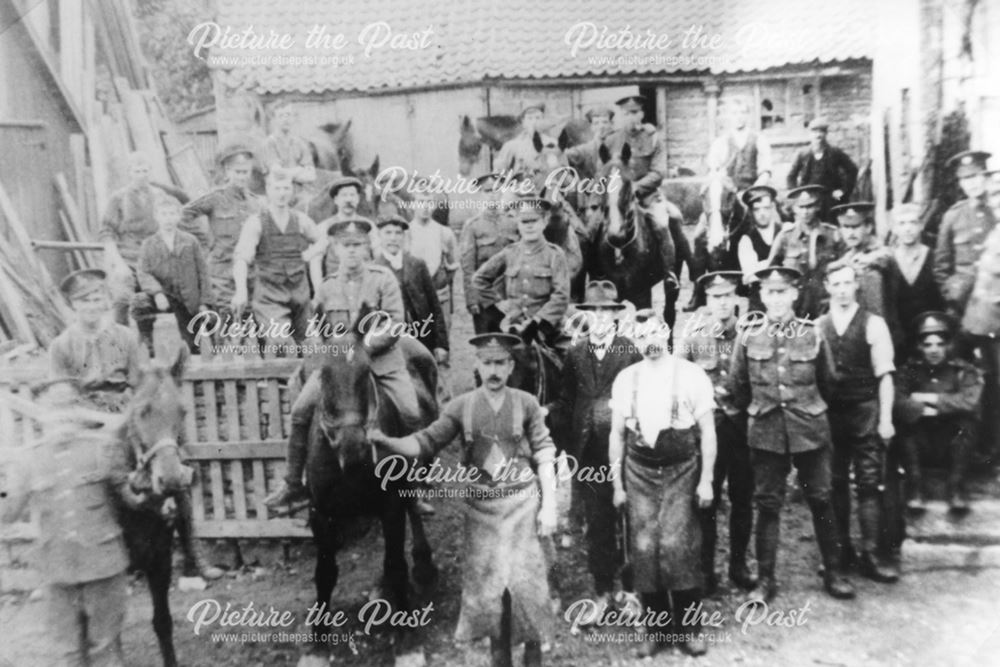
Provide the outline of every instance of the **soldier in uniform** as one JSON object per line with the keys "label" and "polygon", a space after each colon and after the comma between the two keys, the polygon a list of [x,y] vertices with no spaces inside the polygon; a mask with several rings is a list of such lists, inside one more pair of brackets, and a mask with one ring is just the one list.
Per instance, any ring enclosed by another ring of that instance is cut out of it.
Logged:
{"label": "soldier in uniform", "polygon": [[185,207],[180,229],[194,235],[207,253],[207,263],[211,281],[214,310],[222,317],[232,316],[239,317],[239,313],[232,313],[230,308],[235,289],[233,270],[234,251],[244,222],[252,215],[260,211],[262,203],[249,189],[254,157],[252,150],[244,145],[235,143],[226,146],[219,152],[219,162],[225,172],[226,184],[195,200]]}
{"label": "soldier in uniform", "polygon": [[608,106],[598,106],[590,109],[585,113],[585,117],[589,123],[593,136],[591,140],[574,147],[568,148],[565,152],[569,165],[575,169],[579,177],[585,179],[595,179],[598,175],[602,164],[599,154],[599,149],[609,134],[614,131],[614,110]]}
{"label": "soldier in uniform", "polygon": [[[76,316],[75,321],[51,343],[49,350],[50,378],[73,378],[78,380],[88,401],[99,409],[119,413],[125,409],[141,376],[142,369],[148,362],[146,351],[133,330],[109,320],[111,302],[105,272],[95,269],[85,269],[70,274],[60,283],[60,289],[69,301]],[[184,553],[183,575],[207,579],[218,579],[224,574],[222,569],[206,564],[194,534],[190,492],[175,494],[178,511],[177,529]]]}
{"label": "soldier in uniform", "polygon": [[473,183],[485,193],[485,206],[483,212],[468,220],[463,226],[459,240],[460,262],[467,310],[472,316],[475,333],[497,332],[504,315],[496,307],[503,280],[502,275],[486,290],[477,289],[473,283],[473,277],[479,268],[509,245],[518,241],[517,221],[515,217],[507,214],[504,203],[504,196],[499,187],[501,176],[495,173],[487,173],[476,178]]}
{"label": "soldier in uniform", "polygon": [[46,433],[4,480],[3,523],[16,521],[31,500],[39,513],[39,544],[37,566],[47,583],[48,631],[53,651],[59,655],[38,656],[39,664],[124,666],[121,639],[127,601],[127,552],[114,507],[110,448],[115,446],[111,435],[76,415],[71,405],[77,391],[63,379],[51,382],[39,390],[39,402],[47,407]]}
{"label": "soldier in uniform", "polygon": [[925,509],[921,458],[944,460],[948,468],[948,500],[953,511],[968,510],[965,482],[970,456],[978,428],[977,412],[983,387],[982,373],[969,363],[953,356],[950,349],[954,333],[954,321],[944,312],[928,312],[920,315],[914,323],[918,338],[918,356],[899,369],[896,387],[895,412],[907,481],[907,508],[917,513]]}
{"label": "soldier in uniform", "polygon": [[[610,155],[619,156],[625,144],[630,144],[631,154],[629,165],[634,180],[633,188],[640,205],[645,208],[650,205],[649,196],[657,192],[667,172],[666,144],[664,138],[654,125],[643,123],[645,98],[639,95],[632,95],[619,99],[616,104],[622,112],[623,123],[621,128],[609,134],[604,141]],[[666,227],[666,220],[662,220],[663,226]]]}
{"label": "soldier in uniform", "polygon": [[105,259],[109,266],[123,262],[129,269],[129,274],[114,275],[111,282],[114,318],[119,324],[127,325],[130,306],[135,292],[140,291],[143,287],[139,280],[138,266],[141,246],[144,240],[154,235],[159,230],[154,215],[154,193],[161,191],[186,204],[188,197],[184,192],[172,186],[150,181],[150,166],[148,157],[144,153],[135,152],[130,155],[128,165],[130,182],[126,187],[113,193],[110,198],[102,221],[99,239],[105,243]]}
{"label": "soldier in uniform", "polygon": [[[361,201],[363,185],[360,180],[352,176],[343,176],[334,180],[329,189],[328,193],[337,208],[333,216],[319,221],[320,231],[328,234],[331,226],[341,222],[353,220],[358,218],[358,208]],[[323,263],[323,276],[329,276],[336,273],[338,266],[338,256],[331,244],[326,248]],[[371,260],[378,247],[378,237],[373,227],[373,231],[369,238],[369,247],[370,253],[366,260]],[[310,207],[310,216],[314,208]]]}
{"label": "soldier in uniform", "polygon": [[748,441],[755,484],[756,522],[756,553],[759,571],[759,583],[749,599],[769,603],[778,592],[775,576],[781,513],[791,464],[795,467],[813,518],[813,525],[822,558],[825,590],[834,598],[854,598],[853,584],[841,573],[840,550],[831,495],[831,434],[826,400],[830,395],[833,361],[828,347],[810,320],[796,319],[793,305],[796,300],[801,273],[793,267],[775,266],[757,272],[767,316],[755,318],[737,338],[730,376],[730,392],[733,405],[748,412]]}
{"label": "soldier in uniform", "polygon": [[[240,313],[248,303],[248,272],[251,265],[257,269],[252,307],[259,325],[270,329],[276,324],[290,324],[293,340],[299,345],[303,342],[311,309],[310,279],[316,287],[322,283],[322,254],[326,246],[326,240],[315,223],[305,214],[289,207],[294,191],[290,172],[278,166],[268,173],[266,183],[267,207],[249,217],[243,226],[234,253],[233,272],[236,289],[232,301],[233,310]],[[273,339],[268,344],[288,344],[285,340]],[[311,257],[307,264],[305,257]]]}
{"label": "soldier in uniform", "polygon": [[538,129],[546,110],[544,102],[534,100],[523,103],[519,117],[522,130],[518,135],[505,143],[495,157],[493,164],[496,171],[511,173],[525,172],[529,166],[534,164],[537,156],[537,151],[533,142],[533,136]]}
{"label": "soldier in uniform", "polygon": [[728,384],[728,377],[737,336],[737,288],[742,280],[740,272],[712,272],[700,277],[701,288],[705,291],[707,305],[687,321],[680,355],[702,368],[712,380],[716,399],[715,422],[717,449],[713,479],[713,502],[701,513],[702,535],[702,563],[706,594],[711,595],[717,590],[718,580],[715,570],[715,551],[717,540],[717,515],[723,484],[728,478],[728,495],[730,503],[729,554],[729,578],[736,585],[747,590],[755,588],[756,580],[747,565],[746,557],[752,530],[753,512],[753,475],[747,443],[747,417],[745,412],[732,404]]}
{"label": "soldier in uniform", "polygon": [[[362,310],[368,309],[389,318],[389,324],[406,322],[402,294],[395,276],[388,268],[366,261],[370,253],[368,241],[372,226],[368,220],[357,218],[332,224],[327,231],[338,258],[338,271],[323,282],[317,293],[319,308],[325,315],[323,326],[334,335],[337,330],[350,331]],[[292,407],[290,436],[287,448],[287,473],[283,484],[264,501],[269,506],[294,505],[309,498],[302,480],[306,457],[309,432],[315,408],[320,399],[321,385],[318,370],[311,374]],[[419,408],[416,392],[406,368],[406,361],[394,335],[379,332],[366,337],[373,375],[381,388],[396,407],[403,424],[412,432],[419,423]],[[362,334],[376,331],[376,321],[363,327]]]}
{"label": "soldier in uniform", "polygon": [[891,267],[892,274],[890,280],[894,290],[898,322],[907,327],[896,350],[897,366],[904,362],[913,350],[916,340],[915,332],[909,326],[920,313],[943,310],[945,306],[932,272],[932,251],[920,241],[925,227],[918,204],[906,203],[895,207],[891,212],[893,221],[893,234],[897,242],[892,250],[894,261]]}
{"label": "soldier in uniform", "polygon": [[777,192],[772,187],[765,185],[752,186],[741,194],[741,200],[751,213],[752,225],[740,238],[737,245],[737,256],[743,276],[743,282],[749,289],[749,311],[763,312],[764,309],[759,297],[759,286],[755,273],[761,268],[767,266],[773,244],[783,224],[777,208]]}
{"label": "soldier in uniform", "polygon": [[710,148],[707,161],[710,171],[721,172],[730,179],[738,191],[743,191],[755,185],[768,185],[772,174],[771,145],[762,134],[754,132],[747,127],[750,111],[748,102],[741,97],[728,103],[728,130],[714,140]]}
{"label": "soldier in uniform", "polygon": [[[882,487],[884,483],[886,449],[894,434],[892,421],[894,352],[890,331],[884,319],[866,309],[858,302],[859,273],[851,264],[832,264],[828,267],[825,285],[831,296],[831,310],[817,321],[817,328],[833,357],[835,372],[831,398],[827,400],[833,447],[832,471],[833,503],[841,549],[841,565],[846,569],[856,564],[863,575],[878,582],[893,583],[899,579],[899,571],[877,551],[877,543],[882,517]],[[852,469],[858,500],[857,516],[861,531],[861,552],[859,560],[850,543],[851,505],[850,473]]]}
{"label": "soldier in uniform", "polygon": [[491,664],[495,667],[510,667],[512,646],[523,641],[525,667],[539,667],[542,663],[542,641],[550,635],[552,623],[542,539],[554,533],[557,522],[554,458],[555,450],[542,410],[534,396],[506,385],[514,366],[510,349],[521,342],[516,336],[493,333],[474,336],[469,342],[476,350],[476,366],[484,385],[450,401],[436,422],[405,438],[391,438],[373,428],[368,438],[383,450],[409,457],[429,458],[458,439],[462,447],[462,460],[481,481],[469,483],[466,507],[462,596],[456,639],[466,641],[490,637]]}
{"label": "soldier in uniform", "polygon": [[819,185],[824,187],[829,199],[822,201],[822,213],[825,219],[829,204],[849,202],[857,180],[858,167],[842,149],[829,145],[827,138],[829,123],[825,118],[819,117],[810,122],[809,127],[812,137],[809,145],[798,154],[787,176],[787,183],[789,190],[808,185]]}
{"label": "soldier in uniform", "polygon": [[836,227],[821,220],[820,211],[826,192],[822,186],[808,185],[788,191],[787,198],[793,207],[794,222],[785,224],[774,241],[769,261],[770,266],[782,266],[796,269],[802,276],[802,286],[794,290],[800,295],[795,310],[797,316],[814,320],[827,309],[827,295],[823,283],[826,266],[843,255],[845,248],[843,241]]}
{"label": "soldier in uniform", "polygon": [[569,301],[569,276],[565,254],[559,247],[546,241],[543,235],[550,203],[531,195],[520,199],[518,228],[521,239],[493,256],[475,272],[472,282],[474,289],[481,293],[492,288],[501,278],[498,307],[505,315],[505,322],[527,341],[541,333],[550,344],[558,335]]}

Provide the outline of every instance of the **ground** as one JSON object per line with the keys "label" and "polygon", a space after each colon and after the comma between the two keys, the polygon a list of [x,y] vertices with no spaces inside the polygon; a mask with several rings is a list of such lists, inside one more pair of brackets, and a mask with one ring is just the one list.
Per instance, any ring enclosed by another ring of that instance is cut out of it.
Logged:
{"label": "ground", "polygon": [[[719,611],[724,622],[715,634],[719,641],[703,659],[688,658],[674,648],[646,661],[637,661],[630,643],[616,641],[615,630],[601,630],[594,636],[571,636],[569,624],[560,618],[544,663],[561,666],[655,664],[744,665],[952,665],[995,664],[1000,647],[996,600],[1000,598],[1000,560],[974,557],[941,558],[939,549],[908,545],[904,548],[904,576],[897,585],[880,585],[855,576],[859,599],[852,602],[836,601],[824,594],[816,570],[818,558],[809,515],[799,495],[792,493],[784,513],[778,575],[782,589],[770,609],[770,621],[744,629],[734,617],[743,597],[727,586],[705,604],[706,611]],[[206,591],[170,591],[177,647],[182,665],[237,667],[294,665],[302,650],[301,644],[251,638],[263,628],[205,625],[196,636],[190,613],[200,601],[210,599],[239,612],[252,603],[255,610],[289,612],[296,618],[291,628],[272,627],[265,631],[303,632],[302,622],[314,596],[312,583],[313,549],[307,542],[288,544],[286,560],[283,545],[242,542],[241,547],[248,568],[212,584]],[[428,664],[477,667],[489,664],[484,644],[460,645],[451,638],[458,618],[462,554],[461,500],[449,498],[434,501],[439,513],[429,523],[429,534],[441,575],[424,635]],[[381,539],[374,529],[340,554],[341,576],[331,607],[345,611],[351,622],[332,631],[338,644],[333,650],[334,664],[370,667],[393,664],[388,636],[364,636],[358,614],[381,568]],[[44,602],[13,595],[0,598],[0,626],[8,640],[0,643],[0,667],[16,667],[54,664],[45,658]],[[129,599],[124,642],[128,664],[150,666],[159,664],[148,596],[140,581]],[[559,550],[563,606],[592,593],[580,536],[573,547]],[[458,316],[453,330],[454,368],[471,369],[471,354],[464,342],[471,333],[467,317]],[[233,565],[231,544],[211,544],[212,561]],[[468,371],[450,377],[457,392],[472,386]],[[794,628],[777,625],[794,611],[799,622]],[[724,569],[725,554],[718,554],[717,568]],[[723,527],[719,545],[727,544]],[[238,639],[220,637],[231,631]]]}

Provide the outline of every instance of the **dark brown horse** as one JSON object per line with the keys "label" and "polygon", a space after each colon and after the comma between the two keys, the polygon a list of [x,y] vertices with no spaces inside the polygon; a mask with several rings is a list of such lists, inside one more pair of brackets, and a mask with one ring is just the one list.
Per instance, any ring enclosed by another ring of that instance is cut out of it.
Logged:
{"label": "dark brown horse", "polygon": [[190,470],[182,466],[178,448],[184,424],[184,406],[180,389],[181,378],[187,357],[187,347],[180,346],[170,366],[155,366],[145,371],[136,391],[124,414],[124,421],[117,431],[115,455],[112,467],[112,484],[122,490],[118,503],[119,517],[133,570],[141,571],[145,576],[153,603],[153,625],[165,667],[175,667],[177,661],[172,639],[172,620],[169,608],[168,593],[171,577],[171,559],[176,508],[172,494],[186,493],[191,481]]}
{"label": "dark brown horse", "polygon": [[[388,482],[384,488],[377,474],[375,448],[367,441],[366,429],[376,426],[387,435],[399,437],[406,434],[396,408],[377,387],[372,374],[371,360],[355,327],[355,336],[340,339],[338,353],[325,355],[321,372],[322,397],[313,418],[307,463],[307,485],[311,496],[310,523],[317,551],[315,585],[318,603],[328,610],[339,573],[336,557],[345,542],[345,528],[358,517],[375,516],[381,523],[385,547],[383,562],[383,588],[394,611],[409,611],[415,607],[410,591],[405,550],[407,517],[413,529],[413,581],[417,586],[428,587],[436,578],[437,572],[420,518],[412,509],[412,500],[401,493],[409,487],[403,482]],[[410,338],[400,338],[400,344],[420,403],[422,425],[427,425],[438,415],[435,394],[437,370],[433,359],[421,344]],[[396,664],[424,665],[418,631],[407,631],[393,629]],[[328,646],[318,642],[300,660],[299,666],[328,664]],[[314,630],[323,634],[322,625]]]}

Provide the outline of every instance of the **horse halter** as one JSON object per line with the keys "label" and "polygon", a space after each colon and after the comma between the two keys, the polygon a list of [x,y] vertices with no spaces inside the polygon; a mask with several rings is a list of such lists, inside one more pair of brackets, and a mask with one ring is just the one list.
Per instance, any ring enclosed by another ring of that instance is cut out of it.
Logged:
{"label": "horse halter", "polygon": [[[350,417],[336,420],[331,424],[320,415],[319,420],[320,430],[327,441],[331,443],[335,440],[331,437],[330,428],[338,428],[347,426],[364,427],[366,430],[377,427],[377,420],[380,407],[380,401],[377,383],[373,375],[368,375],[368,383],[373,399],[372,404],[369,408],[367,416],[363,420],[359,413],[352,412]],[[374,443],[369,443],[372,451],[373,464],[378,462],[377,449]]]}
{"label": "horse halter", "polygon": [[135,473],[143,470],[147,467],[160,451],[168,448],[172,448],[179,453],[179,446],[174,438],[165,437],[160,439],[150,448],[144,452],[141,448],[137,441],[134,438],[132,443],[136,461]]}

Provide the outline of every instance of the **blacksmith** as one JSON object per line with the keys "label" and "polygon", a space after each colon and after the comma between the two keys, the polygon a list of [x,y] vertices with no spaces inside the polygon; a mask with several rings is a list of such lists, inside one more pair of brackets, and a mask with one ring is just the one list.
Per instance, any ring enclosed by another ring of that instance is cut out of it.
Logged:
{"label": "blacksmith", "polygon": [[[567,350],[561,383],[562,389],[550,416],[554,430],[565,435],[567,453],[575,458],[579,470],[596,471],[609,470],[608,441],[611,425],[611,411],[609,405],[613,381],[620,371],[642,359],[642,355],[630,340],[619,334],[616,320],[627,307],[619,300],[616,288],[610,281],[592,281],[587,285],[585,301],[576,307],[587,315],[575,317],[586,321],[586,330],[578,333],[579,339]],[[614,591],[615,576],[620,566],[615,533],[616,512],[613,502],[613,487],[610,480],[598,481],[583,478],[578,474],[572,479],[572,493],[581,499],[585,513],[588,565],[599,604],[609,605]]]}
{"label": "blacksmith", "polygon": [[426,264],[403,249],[405,234],[410,225],[399,215],[380,220],[377,224],[380,232],[381,252],[374,262],[392,270],[401,288],[407,324],[413,325],[412,334],[434,355],[438,364],[448,364],[449,344],[448,331],[436,289]]}
{"label": "blacksmith", "polygon": [[518,241],[517,219],[506,211],[505,197],[499,188],[503,178],[497,173],[486,173],[474,179],[474,183],[484,194],[484,211],[464,223],[459,239],[460,264],[467,309],[472,316],[474,331],[479,334],[498,330],[504,314],[495,306],[500,299],[498,294],[503,288],[504,277],[500,275],[488,289],[477,289],[473,283],[473,277],[478,269],[507,246]]}
{"label": "blacksmith", "polygon": [[[882,494],[880,489],[884,482],[886,450],[894,434],[892,419],[894,358],[892,338],[885,320],[858,303],[859,280],[857,271],[852,264],[834,264],[828,267],[825,283],[830,296],[830,311],[819,319],[817,327],[833,357],[835,372],[831,398],[827,402],[833,444],[832,467],[833,502],[841,550],[841,566],[846,569],[857,565],[861,574],[876,581],[890,583],[899,580],[899,570],[876,550],[882,514]],[[851,471],[859,499],[857,512],[861,535],[860,560],[851,545]]]}
{"label": "blacksmith", "polygon": [[768,265],[771,249],[782,225],[782,221],[777,206],[778,198],[776,190],[766,185],[755,185],[741,193],[741,200],[750,212],[753,225],[741,236],[737,245],[737,255],[743,277],[743,283],[749,287],[749,303],[748,310],[764,312],[759,296],[759,284],[755,272]]}
{"label": "blacksmith", "polygon": [[546,107],[544,102],[539,100],[527,100],[521,107],[519,118],[521,126],[521,132],[503,145],[493,161],[494,167],[499,171],[507,173],[516,173],[524,171],[536,161],[537,153],[533,141],[533,136],[536,131],[540,131],[540,126],[544,118]]}
{"label": "blacksmith", "polygon": [[892,267],[893,275],[890,279],[894,289],[898,320],[906,328],[900,344],[896,350],[896,364],[901,365],[914,350],[917,340],[916,332],[911,325],[920,313],[943,310],[945,305],[933,273],[933,254],[928,246],[921,242],[924,229],[924,222],[919,204],[905,203],[897,206],[890,212],[893,222],[893,234],[897,242],[892,250],[895,261]]}
{"label": "blacksmith", "polygon": [[233,268],[234,251],[242,228],[248,218],[262,209],[264,203],[250,192],[249,188],[254,162],[254,154],[248,146],[238,143],[226,145],[219,153],[218,161],[224,171],[226,184],[195,200],[186,206],[180,229],[195,235],[207,253],[207,262],[212,284],[213,308],[224,318],[229,315],[233,320],[239,319],[239,314],[231,312],[231,304],[235,291]]}
{"label": "blacksmith", "polygon": [[408,252],[425,263],[434,283],[445,319],[444,323],[446,330],[450,330],[453,307],[453,278],[459,266],[458,242],[454,231],[446,225],[441,224],[432,218],[433,209],[436,203],[434,195],[425,191],[429,181],[422,180],[423,188],[419,188],[413,193],[414,205],[413,217],[407,233],[406,244]]}
{"label": "blacksmith", "polygon": [[700,284],[706,295],[706,304],[688,323],[679,353],[684,358],[695,363],[708,374],[713,384],[716,402],[715,425],[717,448],[713,478],[713,502],[702,511],[702,562],[706,594],[711,595],[717,590],[718,580],[715,570],[715,551],[717,540],[717,514],[724,482],[728,481],[728,496],[730,503],[729,532],[729,579],[739,587],[750,591],[757,582],[747,565],[746,557],[751,535],[753,516],[753,476],[747,439],[747,413],[733,404],[729,392],[729,373],[737,336],[737,288],[741,280],[740,272],[712,272],[701,277]]}
{"label": "blacksmith", "polygon": [[584,115],[590,125],[592,136],[590,140],[579,145],[568,148],[565,152],[569,165],[575,169],[579,178],[588,179],[593,179],[597,177],[602,163],[599,156],[599,149],[606,139],[614,130],[614,110],[609,106],[601,105],[588,109]]}
{"label": "blacksmith", "polygon": [[127,326],[130,306],[134,295],[141,287],[137,279],[137,271],[142,243],[157,232],[158,227],[154,215],[154,194],[158,192],[165,193],[186,204],[188,196],[178,188],[149,180],[151,168],[148,156],[140,152],[133,152],[128,159],[129,185],[111,194],[98,237],[105,245],[105,261],[108,267],[124,265],[129,270],[114,274],[109,284],[111,288],[115,321]]}
{"label": "blacksmith", "polygon": [[738,191],[744,191],[755,185],[768,185],[772,175],[772,160],[770,143],[764,135],[747,127],[750,116],[750,104],[745,98],[735,98],[725,103],[727,130],[712,142],[708,155],[707,161],[710,171],[720,172],[731,180]]}
{"label": "blacksmith", "polygon": [[841,574],[839,545],[831,496],[831,434],[826,401],[830,396],[833,361],[829,349],[811,320],[796,319],[793,305],[798,297],[799,270],[789,267],[770,267],[758,271],[766,317],[748,325],[748,330],[738,336],[730,376],[731,404],[748,412],[748,439],[755,483],[756,523],[756,553],[760,581],[749,599],[769,603],[777,593],[776,564],[779,542],[780,512],[784,502],[788,473],[794,464],[813,518],[813,525],[824,567],[823,574],[826,591],[835,598],[854,598],[853,584]]}
{"label": "blacksmith", "polygon": [[[76,317],[75,321],[51,343],[49,350],[50,378],[72,378],[78,380],[89,403],[101,410],[118,413],[125,409],[141,377],[142,368],[149,362],[146,351],[133,330],[110,320],[111,299],[104,272],[96,269],[85,269],[70,274],[60,283],[60,289],[69,301]],[[215,580],[224,574],[222,570],[206,563],[194,534],[193,513],[189,491],[174,495],[178,510],[176,527],[184,554],[183,572],[185,576]]]}
{"label": "blacksmith", "polygon": [[948,474],[947,498],[952,511],[961,512],[969,509],[966,485],[968,466],[978,430],[978,411],[983,385],[982,372],[970,363],[955,356],[951,345],[955,331],[954,320],[944,312],[922,313],[913,324],[918,336],[918,356],[900,369],[896,388],[895,412],[907,481],[907,508],[918,513],[925,509],[922,468],[925,460],[945,464]]}
{"label": "blacksmith", "polygon": [[[631,152],[629,164],[634,179],[633,188],[639,202],[644,208],[649,206],[648,197],[657,191],[667,172],[666,147],[665,139],[653,124],[643,123],[646,100],[642,95],[631,95],[619,99],[616,103],[620,110],[622,118],[621,128],[609,134],[604,142],[612,156],[619,156],[625,144],[629,144]],[[661,221],[665,227],[667,221]]]}
{"label": "blacksmith", "polygon": [[484,385],[451,401],[436,422],[406,438],[390,438],[376,430],[370,432],[370,440],[384,449],[404,456],[429,458],[459,438],[462,444],[462,463],[478,481],[469,484],[466,508],[462,597],[456,639],[469,641],[490,637],[492,665],[510,667],[512,646],[524,642],[524,664],[529,667],[542,665],[541,643],[552,632],[545,559],[539,537],[551,536],[557,524],[554,460],[555,449],[537,400],[528,393],[505,385],[514,365],[510,350],[521,341],[515,336],[494,333],[475,336],[469,341],[476,349],[476,366]]}
{"label": "blacksmith", "polygon": [[[685,635],[680,647],[691,655],[703,655],[708,649],[699,623],[681,624],[686,612],[701,601],[703,578],[701,566],[701,531],[698,509],[706,509],[713,500],[713,474],[716,454],[715,403],[711,380],[699,366],[668,352],[670,329],[652,309],[636,312],[637,342],[644,359],[620,371],[612,386],[609,458],[612,464],[623,462],[623,473],[613,477],[615,507],[627,506],[629,530],[629,549],[635,588],[647,610],[657,613],[668,612],[674,622],[673,631]],[[652,655],[663,645],[659,638],[649,634],[639,647],[640,657]],[[646,627],[646,632],[672,632],[668,628]]]}
{"label": "blacksmith", "polygon": [[[406,368],[404,356],[397,344],[398,336],[392,330],[392,323],[405,323],[405,313],[402,294],[396,278],[388,268],[366,261],[371,251],[368,242],[372,224],[364,218],[333,223],[327,231],[333,240],[332,246],[338,257],[338,271],[325,279],[318,291],[319,308],[325,317],[322,325],[325,342],[341,348],[334,353],[345,354],[349,345],[364,344],[370,356],[373,375],[387,396],[396,406],[403,424],[411,431],[416,429],[420,414],[416,392]],[[321,397],[321,385],[318,369],[309,376],[293,406],[291,413],[291,431],[287,448],[287,472],[283,484],[264,500],[268,506],[292,505],[308,499],[308,493],[302,481],[310,427],[315,409]],[[345,335],[365,310],[372,312],[361,334],[368,334],[363,341],[354,342]]]}
{"label": "blacksmith", "polygon": [[544,232],[551,203],[534,196],[524,196],[518,202],[519,211],[518,228],[521,239],[495,255],[479,268],[473,276],[473,287],[478,291],[489,290],[501,280],[498,307],[505,315],[505,320],[511,329],[528,341],[540,335],[551,343],[558,336],[569,301],[569,277],[566,256],[561,248],[545,240]]}
{"label": "blacksmith", "polygon": [[787,175],[787,185],[789,189],[810,185],[821,185],[830,197],[821,202],[824,219],[830,205],[849,202],[857,180],[858,168],[854,162],[842,149],[830,145],[827,140],[829,128],[829,121],[821,116],[810,121],[809,128],[811,138],[809,146],[800,151]]}
{"label": "blacksmith", "polygon": [[[234,251],[233,269],[235,292],[231,303],[234,311],[241,312],[249,303],[248,277],[250,265],[255,269],[252,309],[258,325],[272,333],[277,326],[290,326],[292,338],[297,345],[303,343],[312,309],[310,281],[318,288],[322,281],[322,255],[326,247],[326,237],[307,215],[290,207],[293,191],[292,172],[275,166],[269,171],[266,181],[267,206],[246,220]],[[267,344],[285,346],[292,342],[281,336],[268,337]]]}
{"label": "blacksmith", "polygon": [[795,290],[800,296],[794,310],[797,316],[814,320],[827,310],[827,294],[823,284],[826,266],[844,254],[845,246],[837,228],[821,220],[820,213],[826,193],[823,187],[816,185],[808,185],[787,192],[787,198],[793,207],[794,222],[783,226],[773,244],[769,261],[771,266],[782,266],[795,269],[802,275],[801,286]]}
{"label": "blacksmith", "polygon": [[48,623],[46,627],[51,644],[45,646],[57,655],[35,656],[38,664],[124,666],[121,639],[128,596],[126,570],[128,560],[123,535],[115,514],[108,448],[114,446],[112,435],[77,415],[72,406],[78,392],[67,381],[58,379],[39,389],[39,403],[46,407],[45,434],[5,477],[2,521],[8,523],[17,520],[31,501],[39,515],[38,568],[47,584]]}

